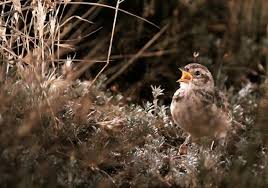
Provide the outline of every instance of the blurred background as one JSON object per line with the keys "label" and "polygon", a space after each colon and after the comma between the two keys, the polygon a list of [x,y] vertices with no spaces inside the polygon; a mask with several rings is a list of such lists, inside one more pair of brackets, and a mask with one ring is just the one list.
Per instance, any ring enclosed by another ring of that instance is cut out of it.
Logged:
{"label": "blurred background", "polygon": [[[234,87],[238,89],[250,82],[258,85],[265,80],[266,71],[268,36],[267,29],[268,15],[267,11],[268,3],[264,0],[227,1],[223,0],[184,0],[167,2],[159,0],[143,0],[141,1],[125,1],[120,4],[120,8],[143,18],[155,24],[159,28],[138,18],[119,11],[116,24],[112,49],[111,62],[104,72],[107,78],[107,87],[131,97],[130,100],[137,102],[148,99],[151,95],[150,85],[161,85],[165,90],[166,103],[168,103],[174,91],[178,86],[176,81],[180,75],[178,68],[192,61],[196,61],[209,67],[213,74],[219,89]],[[77,62],[76,65],[83,64],[90,64],[80,77],[84,79],[92,79],[104,65],[104,63],[94,63],[90,60],[105,60],[107,56],[114,17],[114,10],[89,5],[81,6],[67,5],[63,15],[75,14],[95,23],[93,24],[84,23],[82,27],[78,25],[73,27],[69,34],[64,36],[70,39],[76,39],[94,31],[94,33],[71,44],[76,49],[72,51],[76,58],[85,60],[90,62]],[[115,6],[117,2],[105,1],[95,1]],[[199,54],[199,58],[192,57],[195,52]],[[65,27],[70,27],[67,23]]]}

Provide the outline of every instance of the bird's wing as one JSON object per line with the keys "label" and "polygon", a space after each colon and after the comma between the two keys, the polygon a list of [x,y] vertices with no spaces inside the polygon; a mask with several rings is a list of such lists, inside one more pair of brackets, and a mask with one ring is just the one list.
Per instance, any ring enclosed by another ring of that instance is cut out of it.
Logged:
{"label": "bird's wing", "polygon": [[217,109],[219,109],[223,112],[229,115],[230,111],[228,100],[224,93],[219,91],[215,89],[216,90],[211,91],[207,92],[209,91],[197,90],[196,94],[197,93],[198,98],[200,98],[201,102],[204,106],[209,108],[210,106],[215,105],[216,105]]}
{"label": "bird's wing", "polygon": [[230,104],[229,104],[227,96],[222,92],[217,90],[215,90],[215,97],[214,102],[216,103],[217,107],[220,107],[222,111],[228,114],[230,114]]}

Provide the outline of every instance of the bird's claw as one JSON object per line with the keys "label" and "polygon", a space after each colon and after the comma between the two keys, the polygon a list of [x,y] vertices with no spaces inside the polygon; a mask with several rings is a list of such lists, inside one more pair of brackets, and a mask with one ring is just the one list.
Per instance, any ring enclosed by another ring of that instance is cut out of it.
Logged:
{"label": "bird's claw", "polygon": [[186,155],[188,152],[188,145],[184,143],[180,145],[178,153],[180,155]]}

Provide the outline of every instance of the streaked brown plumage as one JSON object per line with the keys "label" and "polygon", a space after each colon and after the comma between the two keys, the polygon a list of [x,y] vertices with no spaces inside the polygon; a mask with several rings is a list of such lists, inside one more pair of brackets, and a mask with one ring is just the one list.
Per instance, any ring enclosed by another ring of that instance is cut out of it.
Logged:
{"label": "streaked brown plumage", "polygon": [[207,137],[215,139],[220,139],[225,138],[229,129],[231,125],[231,120],[229,115],[228,104],[227,100],[222,93],[218,91],[215,87],[213,78],[209,70],[204,66],[200,64],[194,63],[186,65],[182,70],[182,77],[176,82],[180,82],[180,87],[174,94],[170,108],[171,110],[172,117],[175,123],[191,136],[193,140],[195,140],[203,137]]}

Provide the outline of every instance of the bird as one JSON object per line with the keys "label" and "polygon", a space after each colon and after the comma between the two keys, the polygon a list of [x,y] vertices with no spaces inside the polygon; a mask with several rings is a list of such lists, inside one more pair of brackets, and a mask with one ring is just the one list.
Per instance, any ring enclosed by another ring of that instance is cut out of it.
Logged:
{"label": "bird", "polygon": [[180,147],[179,152],[181,154],[187,154],[187,148],[189,143],[200,140],[202,138],[210,138],[214,141],[215,140],[223,140],[226,138],[227,134],[231,127],[231,118],[229,104],[227,98],[224,93],[218,90],[215,86],[214,80],[212,75],[208,68],[203,65],[196,63],[191,63],[180,69],[182,73],[181,78],[176,82],[179,82],[180,86],[173,95],[172,100],[170,107],[172,118],[175,124],[179,126],[184,132],[188,133],[188,136]]}

